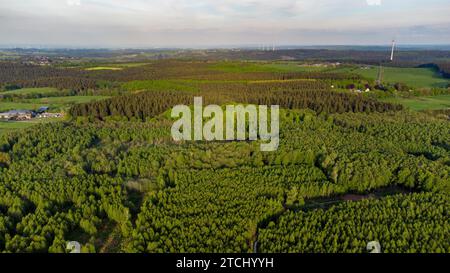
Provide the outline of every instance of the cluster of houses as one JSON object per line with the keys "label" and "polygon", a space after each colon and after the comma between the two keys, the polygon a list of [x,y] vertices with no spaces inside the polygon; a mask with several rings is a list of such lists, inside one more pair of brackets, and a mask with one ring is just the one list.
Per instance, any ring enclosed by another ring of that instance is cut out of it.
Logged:
{"label": "cluster of houses", "polygon": [[[366,93],[371,91],[371,88],[367,83],[363,89],[359,89],[353,84],[351,84],[346,87],[349,91],[357,93]],[[334,89],[335,87],[335,85],[331,85],[331,88]]]}
{"label": "cluster of houses", "polygon": [[363,90],[361,89],[360,89],[351,90],[357,93],[366,93],[371,91],[371,89],[369,88],[367,88]]}
{"label": "cluster of houses", "polygon": [[26,58],[22,61],[22,63],[27,64],[36,65],[47,66],[51,64],[52,62],[52,61],[49,57],[43,56],[34,56]]}
{"label": "cluster of houses", "polygon": [[371,88],[369,84],[365,84],[364,86],[365,87],[361,89],[357,88],[355,84],[349,84],[351,85],[347,85],[347,89],[353,92],[360,93],[366,93],[371,91]]}
{"label": "cluster of houses", "polygon": [[19,121],[23,121],[30,120],[34,118],[40,119],[47,118],[59,118],[63,116],[63,114],[61,113],[51,113],[47,112],[49,108],[50,107],[40,107],[39,109],[35,111],[29,110],[11,110],[6,112],[0,113],[0,119],[7,120]]}
{"label": "cluster of houses", "polygon": [[0,113],[0,119],[11,120],[17,120],[19,121],[24,120],[28,120],[33,118],[33,111],[27,110],[11,110],[11,111]]}

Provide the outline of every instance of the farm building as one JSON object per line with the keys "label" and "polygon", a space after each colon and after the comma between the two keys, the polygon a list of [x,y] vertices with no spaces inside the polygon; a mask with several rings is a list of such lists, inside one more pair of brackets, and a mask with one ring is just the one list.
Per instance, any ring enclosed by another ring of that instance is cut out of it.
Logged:
{"label": "farm building", "polygon": [[34,112],[29,110],[11,110],[11,111],[0,113],[0,119],[15,120],[28,120],[33,118],[34,116]]}
{"label": "farm building", "polygon": [[39,113],[37,114],[42,113],[43,113],[49,110],[49,107],[47,106],[44,106],[40,107],[37,111],[36,109],[36,113]]}
{"label": "farm building", "polygon": [[41,113],[36,115],[36,118],[40,119],[43,118],[59,118],[63,117],[63,114],[61,113]]}

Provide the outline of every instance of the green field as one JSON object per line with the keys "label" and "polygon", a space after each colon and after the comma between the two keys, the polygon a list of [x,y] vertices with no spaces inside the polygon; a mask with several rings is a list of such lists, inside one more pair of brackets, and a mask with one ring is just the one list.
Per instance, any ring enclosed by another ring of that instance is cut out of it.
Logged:
{"label": "green field", "polygon": [[20,56],[16,53],[8,51],[0,50],[0,60],[11,60],[18,59]]}
{"label": "green field", "polygon": [[192,91],[194,92],[199,90],[195,86],[195,81],[173,80],[141,80],[139,81],[132,81],[122,84],[122,88],[128,91],[138,91],[142,90],[155,91],[166,91],[170,90],[175,91],[173,90],[180,91]]}
{"label": "green field", "polygon": [[30,127],[34,125],[36,123],[26,122],[20,122],[0,121],[0,133],[5,131],[10,130],[21,129]]}
{"label": "green field", "polygon": [[118,67],[113,67],[101,66],[97,66],[99,67],[94,67],[86,68],[85,70],[89,71],[104,70],[111,70],[118,71],[116,70],[121,70],[124,68]]}
{"label": "green field", "polygon": [[[378,66],[369,66],[365,67],[353,66],[341,66],[335,67],[327,64],[309,65],[304,63],[292,62],[276,62],[272,63],[254,62],[222,62],[211,65],[211,69],[231,73],[269,72],[319,72],[342,73],[355,73],[373,81],[377,79],[379,70]],[[399,83],[403,83],[413,88],[445,88],[450,84],[450,80],[444,78],[435,70],[431,68],[409,68],[383,67],[384,82],[392,84]]]}
{"label": "green field", "polygon": [[0,95],[21,95],[40,94],[46,94],[56,92],[58,91],[58,89],[45,87],[46,88],[25,88],[14,90],[8,91],[4,91],[0,92]]}
{"label": "green field", "polygon": [[[51,111],[64,111],[72,105],[74,104],[83,103],[110,98],[106,96],[66,96],[64,97],[48,97],[36,99],[25,99],[18,102],[6,102],[0,101],[0,112],[12,110],[35,110],[43,106],[49,106]],[[35,119],[28,121],[0,121],[0,134],[9,131],[26,128],[30,127],[37,124],[64,120],[60,118],[54,118],[52,119]],[[50,92],[51,88],[31,88],[29,89],[21,89],[21,92],[39,92],[45,91]]]}
{"label": "green field", "polygon": [[36,119],[28,121],[0,121],[0,135],[3,133],[16,130],[29,128],[37,124],[41,124],[53,122],[60,121],[64,120],[64,118],[50,118],[46,119]]}
{"label": "green field", "polygon": [[107,96],[66,96],[62,97],[50,97],[35,99],[33,99],[27,100],[32,103],[45,104],[53,104],[62,105],[79,103],[83,103],[110,98]]}
{"label": "green field", "polygon": [[103,99],[110,98],[107,96],[66,96],[62,97],[48,97],[36,99],[26,99],[19,102],[6,102],[0,101],[0,111],[6,111],[15,109],[26,110],[34,110],[40,107],[44,106],[48,106],[52,109],[58,109],[65,108],[71,105],[79,103],[84,103]]}
{"label": "green field", "polygon": [[[68,109],[71,105],[79,103],[84,103],[108,98],[110,98],[106,96],[69,96],[65,97],[50,97],[35,99],[29,99],[23,100],[19,102],[0,102],[0,112],[16,109],[14,110],[35,110],[43,106],[49,106],[51,111],[64,111]],[[65,118],[52,118],[48,119],[35,119],[28,121],[0,121],[0,134],[5,132],[19,129],[28,128],[36,124],[45,123],[63,120]]]}
{"label": "green field", "polygon": [[96,65],[89,65],[85,67],[85,70],[89,71],[104,70],[111,70],[115,71],[122,70],[126,68],[138,67],[150,64],[151,63],[145,62],[140,62],[132,63],[125,62],[121,63],[104,63]]}
{"label": "green field", "polygon": [[439,95],[437,96],[422,97],[402,98],[400,97],[383,99],[383,101],[401,104],[411,109],[416,111],[427,110],[431,110],[450,109],[450,95]]}
{"label": "green field", "polygon": [[260,72],[273,72],[278,70],[274,68],[263,64],[251,62],[220,62],[209,66],[213,70],[231,73],[239,73]]}
{"label": "green field", "polygon": [[328,67],[324,66],[318,66],[308,65],[303,63],[293,62],[276,62],[272,63],[256,62],[221,62],[211,66],[211,69],[225,72],[234,73],[239,73],[262,72],[316,72],[325,70]]}
{"label": "green field", "polygon": [[284,63],[279,63],[267,64],[263,66],[274,70],[276,72],[318,72],[326,70],[330,68],[326,66],[318,66],[292,62],[288,62]]}
{"label": "green field", "polygon": [[[384,67],[383,69],[384,81],[392,84],[400,82],[414,88],[419,88],[430,87],[428,88],[438,87],[445,88],[450,84],[450,80],[442,77],[434,70],[430,68],[402,68]],[[368,69],[358,67],[348,68],[338,68],[331,71],[338,72],[346,72],[355,73],[372,80],[375,80],[378,76],[379,67],[373,66]]]}
{"label": "green field", "polygon": [[36,104],[38,103],[20,102],[4,102],[0,101],[0,111],[4,111],[13,110],[33,110],[46,105]]}

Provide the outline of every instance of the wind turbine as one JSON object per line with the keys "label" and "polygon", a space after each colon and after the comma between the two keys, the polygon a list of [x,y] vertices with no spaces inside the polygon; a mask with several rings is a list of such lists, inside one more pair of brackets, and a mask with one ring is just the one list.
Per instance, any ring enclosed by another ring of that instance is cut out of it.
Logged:
{"label": "wind turbine", "polygon": [[[378,87],[384,88],[383,87],[382,83],[383,79],[383,61],[381,61],[379,67],[377,80],[376,82]],[[390,61],[393,62],[394,58],[395,49],[396,45],[396,43],[395,39],[393,40],[392,41],[392,45],[390,57]]]}
{"label": "wind turbine", "polygon": [[390,56],[391,63],[394,59],[394,54],[396,43],[396,41],[394,40],[392,40],[392,44],[391,57]]}

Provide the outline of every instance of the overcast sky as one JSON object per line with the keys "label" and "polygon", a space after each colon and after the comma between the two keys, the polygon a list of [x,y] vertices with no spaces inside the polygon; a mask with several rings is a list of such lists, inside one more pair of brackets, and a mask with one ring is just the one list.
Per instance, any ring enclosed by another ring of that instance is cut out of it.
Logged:
{"label": "overcast sky", "polygon": [[0,0],[0,45],[28,45],[94,47],[210,46],[225,45],[251,45],[262,44],[289,45],[388,44],[393,37],[403,44],[450,44],[450,0],[445,0]]}

